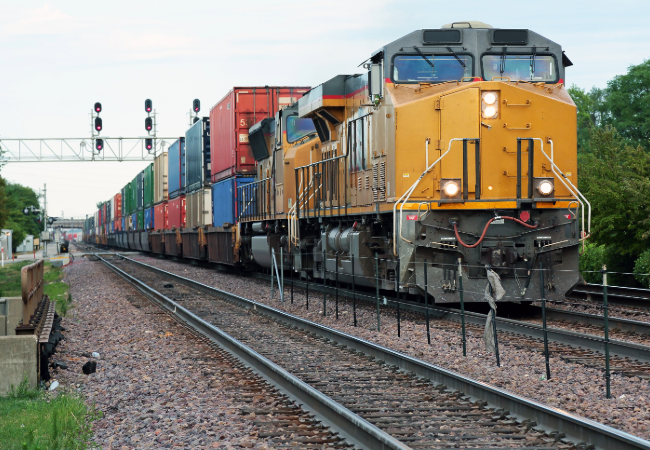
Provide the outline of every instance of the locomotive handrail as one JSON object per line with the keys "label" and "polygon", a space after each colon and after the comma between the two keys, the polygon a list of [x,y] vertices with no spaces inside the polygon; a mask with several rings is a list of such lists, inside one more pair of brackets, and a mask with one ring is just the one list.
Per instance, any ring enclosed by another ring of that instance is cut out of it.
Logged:
{"label": "locomotive handrail", "polygon": [[308,167],[314,166],[331,161],[337,160],[340,159],[344,158],[348,155],[343,154],[345,155],[342,155],[327,159],[319,161],[314,162],[307,165],[294,168],[294,172],[300,169],[310,168]]}
{"label": "locomotive handrail", "polygon": [[[565,186],[582,206],[582,223],[583,235],[585,230],[584,215],[584,205],[580,198],[588,205],[587,233],[579,239],[582,241],[588,238],[590,234],[591,224],[591,204],[581,192],[574,185],[554,162],[554,145],[552,139],[548,139],[551,146],[551,158],[543,151],[543,141],[539,138],[532,138],[540,141],[542,154],[548,159],[551,164],[552,170],[556,176]],[[567,185],[567,181],[573,189],[573,190]],[[560,178],[557,173],[558,171],[561,176]]]}
{"label": "locomotive handrail", "polygon": [[[393,208],[393,236],[399,235],[400,238],[406,242],[413,243],[402,236],[402,222],[401,217],[403,210],[403,206],[408,200],[415,189],[423,177],[445,157],[450,152],[452,143],[455,141],[462,141],[468,138],[454,138],[449,141],[448,150],[443,154],[434,162],[430,166],[426,168],[420,176],[408,190],[398,199]],[[402,202],[400,209],[399,232],[397,232],[397,205]],[[393,251],[395,256],[399,257],[397,250],[397,239],[393,239]],[[468,139],[471,140],[479,140],[478,138]]]}

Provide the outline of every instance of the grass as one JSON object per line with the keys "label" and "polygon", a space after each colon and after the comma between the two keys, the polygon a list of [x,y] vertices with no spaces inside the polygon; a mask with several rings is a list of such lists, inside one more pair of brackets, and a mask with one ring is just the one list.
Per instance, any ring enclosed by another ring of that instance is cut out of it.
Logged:
{"label": "grass", "polygon": [[[65,316],[70,308],[71,298],[68,292],[68,285],[62,282],[64,274],[62,268],[52,266],[50,262],[46,260],[44,268],[44,292],[51,300],[56,302],[56,310],[59,315]],[[13,297],[22,295],[21,286],[21,268],[33,262],[28,261],[19,263],[7,264],[4,268],[0,268],[0,297]]]}
{"label": "grass", "polygon": [[0,397],[0,448],[5,449],[47,450],[66,449],[89,449],[92,445],[92,434],[91,423],[101,417],[101,413],[94,408],[88,408],[80,395],[60,392],[55,397],[42,391],[29,389],[26,378],[17,389],[13,389],[6,397]]}

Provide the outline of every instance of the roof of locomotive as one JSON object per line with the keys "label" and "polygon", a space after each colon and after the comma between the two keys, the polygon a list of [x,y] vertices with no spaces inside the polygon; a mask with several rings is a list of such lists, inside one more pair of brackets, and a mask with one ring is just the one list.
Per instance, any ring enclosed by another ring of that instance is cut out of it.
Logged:
{"label": "roof of locomotive", "polygon": [[416,30],[384,46],[373,53],[371,59],[375,62],[384,59],[384,74],[388,79],[392,70],[392,60],[395,55],[416,52],[415,48],[424,53],[448,54],[459,53],[470,54],[474,56],[474,74],[480,74],[481,55],[488,53],[495,53],[499,54],[505,51],[509,54],[530,54],[534,52],[539,55],[548,54],[554,55],[558,61],[559,74],[561,79],[565,79],[564,68],[572,64],[563,54],[561,46],[553,41],[533,31],[526,29],[503,29],[495,28],[482,22],[471,21],[447,24],[438,29],[430,29]]}

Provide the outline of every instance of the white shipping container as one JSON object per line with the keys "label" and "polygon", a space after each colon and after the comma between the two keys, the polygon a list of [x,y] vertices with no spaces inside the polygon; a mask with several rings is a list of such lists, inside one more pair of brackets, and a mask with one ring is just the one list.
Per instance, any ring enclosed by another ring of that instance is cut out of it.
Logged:
{"label": "white shipping container", "polygon": [[168,152],[164,152],[154,159],[154,205],[167,200],[168,200]]}
{"label": "white shipping container", "polygon": [[190,229],[207,226],[212,226],[212,213],[211,188],[204,188],[192,193],[186,194],[186,227]]}

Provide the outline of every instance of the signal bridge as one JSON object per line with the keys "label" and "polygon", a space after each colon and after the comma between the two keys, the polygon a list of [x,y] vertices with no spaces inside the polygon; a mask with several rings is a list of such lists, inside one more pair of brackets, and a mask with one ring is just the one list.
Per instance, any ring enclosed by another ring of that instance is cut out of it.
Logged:
{"label": "signal bridge", "polygon": [[[155,137],[148,136],[142,137],[46,138],[0,138],[1,161],[9,163],[24,162],[69,162],[102,161],[142,161],[153,160],[155,156],[165,151],[179,137]],[[100,138],[103,143],[102,151],[96,151],[96,145]],[[153,141],[153,148],[148,150],[147,146]]]}

